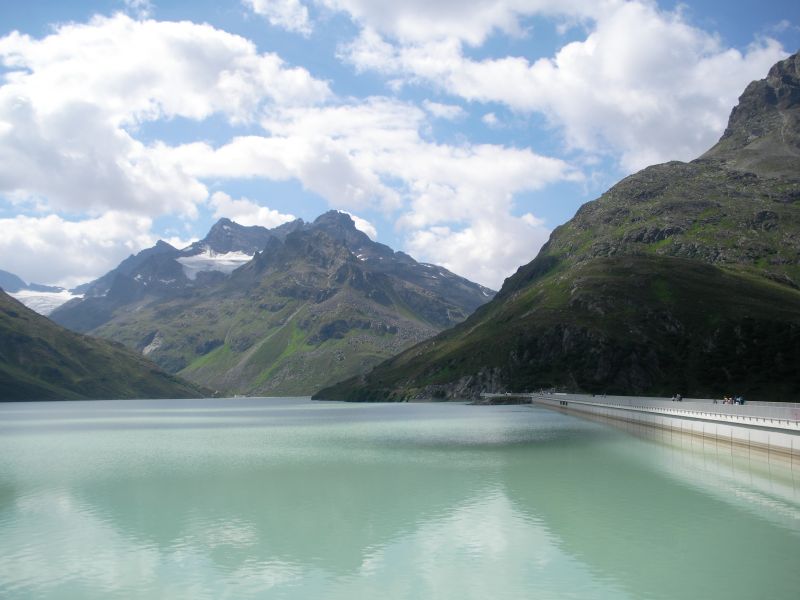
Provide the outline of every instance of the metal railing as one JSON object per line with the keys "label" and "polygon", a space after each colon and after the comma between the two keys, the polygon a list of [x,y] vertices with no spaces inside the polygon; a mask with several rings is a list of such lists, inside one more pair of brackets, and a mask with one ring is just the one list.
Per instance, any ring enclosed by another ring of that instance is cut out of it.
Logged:
{"label": "metal railing", "polygon": [[[776,403],[758,402],[746,403],[742,405],[714,403],[713,399],[684,399],[680,401],[674,401],[668,398],[637,397],[625,396],[597,396],[576,394],[546,393],[509,394],[509,395],[529,397],[533,400],[541,398],[563,403],[576,403],[614,408],[620,408],[651,413],[701,419],[719,422],[737,423],[762,427],[771,427],[800,432],[800,403]],[[484,397],[504,396],[506,394],[483,394]]]}
{"label": "metal railing", "polygon": [[[650,413],[701,419],[719,422],[724,422],[800,431],[800,408],[766,403],[737,405],[715,404],[711,400],[673,401],[668,399],[610,396],[595,396],[566,394],[540,396],[557,401],[627,409]],[[532,399],[537,395],[531,395]]]}

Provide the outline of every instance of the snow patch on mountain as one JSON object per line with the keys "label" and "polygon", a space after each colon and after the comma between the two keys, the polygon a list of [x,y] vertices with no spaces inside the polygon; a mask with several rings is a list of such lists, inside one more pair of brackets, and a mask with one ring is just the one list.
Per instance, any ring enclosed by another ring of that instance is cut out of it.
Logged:
{"label": "snow patch on mountain", "polygon": [[252,259],[252,256],[242,252],[231,252],[219,254],[207,248],[204,252],[190,256],[181,257],[176,259],[182,266],[186,277],[191,280],[195,280],[199,272],[217,271],[228,274]]}
{"label": "snow patch on mountain", "polygon": [[47,316],[51,314],[54,310],[68,301],[77,298],[81,298],[84,296],[73,294],[67,290],[56,292],[47,292],[28,290],[20,290],[20,291],[8,294],[29,308],[42,315]]}

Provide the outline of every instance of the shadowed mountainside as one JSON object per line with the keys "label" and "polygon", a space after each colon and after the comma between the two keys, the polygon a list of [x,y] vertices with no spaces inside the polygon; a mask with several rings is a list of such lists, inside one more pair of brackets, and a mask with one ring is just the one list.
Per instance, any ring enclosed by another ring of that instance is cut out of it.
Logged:
{"label": "shadowed mountainside", "polygon": [[205,390],[163,372],[148,360],[126,349],[119,344],[82,335],[66,330],[34,312],[0,290],[0,400],[40,400],[201,397]]}

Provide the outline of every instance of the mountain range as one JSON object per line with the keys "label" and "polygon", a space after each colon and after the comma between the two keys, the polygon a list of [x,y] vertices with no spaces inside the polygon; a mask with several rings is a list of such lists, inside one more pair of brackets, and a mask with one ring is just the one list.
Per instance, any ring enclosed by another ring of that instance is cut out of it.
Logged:
{"label": "mountain range", "polygon": [[481,391],[527,391],[550,388],[597,393],[712,396],[743,394],[750,399],[795,400],[800,392],[800,208],[800,57],[796,54],[772,67],[765,79],[751,83],[743,93],[718,144],[696,160],[655,165],[623,179],[598,199],[583,205],[569,222],[557,228],[537,256],[506,280],[497,296],[461,323],[359,375],[316,393],[316,399],[399,400],[424,397],[445,398],[477,397]]}
{"label": "mountain range", "polygon": [[461,321],[493,296],[495,292],[458,276],[441,267],[423,263],[368,238],[345,212],[329,211],[310,224],[298,219],[275,228],[245,227],[225,218],[216,223],[205,238],[180,251],[163,241],[129,258],[106,275],[73,291],[84,295],[56,309],[50,318],[67,328],[120,342],[151,359],[167,371],[225,394],[278,395],[304,395],[366,370],[385,359]]}

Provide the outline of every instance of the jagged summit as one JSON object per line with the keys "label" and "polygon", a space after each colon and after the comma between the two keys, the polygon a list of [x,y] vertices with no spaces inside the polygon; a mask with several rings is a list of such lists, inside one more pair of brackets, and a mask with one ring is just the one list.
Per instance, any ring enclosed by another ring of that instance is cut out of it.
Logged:
{"label": "jagged summit", "polygon": [[338,226],[347,229],[356,229],[355,222],[349,213],[339,210],[333,209],[319,215],[313,222],[314,225],[323,226],[329,225],[332,226]]}
{"label": "jagged summit", "polygon": [[800,52],[772,66],[766,78],[750,83],[731,112],[728,125],[719,142],[700,158],[717,161],[732,169],[754,173],[763,177],[777,177],[791,179],[800,179]]}
{"label": "jagged summit", "polygon": [[346,212],[329,211],[308,224],[299,219],[272,229],[257,226],[245,227],[229,219],[219,219],[204,239],[180,251],[162,243],[131,257],[93,284],[86,298],[66,304],[52,315],[55,321],[75,330],[113,339],[147,355],[163,368],[227,393],[309,394],[319,386],[365,370],[385,358],[461,320],[494,295],[492,291],[433,265],[424,265],[369,238]]}
{"label": "jagged summit", "polygon": [[349,214],[345,212],[337,210],[330,210],[316,218],[309,228],[323,231],[335,239],[342,241],[351,249],[357,250],[363,247],[376,244],[365,233],[357,228],[355,222]]}
{"label": "jagged summit", "polygon": [[241,225],[227,218],[223,217],[216,222],[202,240],[194,243],[182,251],[183,256],[191,256],[204,253],[226,254],[232,252],[238,252],[252,256],[264,248],[269,238],[274,237],[282,238],[289,232],[301,228],[304,224],[301,218],[273,229],[269,229],[260,225],[248,226]]}

